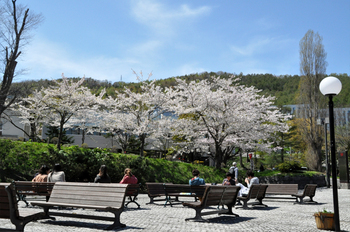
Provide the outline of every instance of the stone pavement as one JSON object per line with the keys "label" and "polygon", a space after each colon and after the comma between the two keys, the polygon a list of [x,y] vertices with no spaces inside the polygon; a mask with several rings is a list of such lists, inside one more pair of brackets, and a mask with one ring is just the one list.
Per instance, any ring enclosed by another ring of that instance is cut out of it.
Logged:
{"label": "stone pavement", "polygon": [[[240,217],[212,215],[203,217],[210,221],[207,223],[191,222],[191,221],[186,222],[184,218],[194,217],[195,213],[194,209],[184,208],[181,204],[163,207],[163,201],[159,201],[152,205],[145,205],[150,200],[146,194],[140,194],[137,201],[141,204],[141,209],[137,209],[133,203],[121,214],[121,222],[127,225],[126,227],[115,231],[155,231],[159,232],[166,231],[189,231],[193,232],[232,231],[307,231],[307,232],[318,231],[313,213],[325,209],[333,211],[333,197],[332,189],[322,188],[318,188],[314,199],[319,204],[304,204],[306,205],[293,204],[294,200],[264,200],[263,202],[269,206],[265,208],[258,207],[248,210],[234,209],[233,212],[239,214]],[[67,232],[74,231],[85,232],[100,231],[112,222],[56,217],[56,221],[44,220],[29,223],[25,228],[26,232],[32,231],[37,232],[43,231],[58,232],[64,231]],[[342,231],[350,231],[350,190],[346,189],[338,189],[340,217],[340,226]],[[100,212],[93,210],[88,210],[77,209],[73,210],[63,210],[75,213],[82,213],[104,215],[109,215],[108,213]],[[5,219],[0,219],[0,228],[14,228],[10,221]],[[36,211],[41,210],[38,208],[25,207],[24,203],[20,201],[19,206],[21,211]]]}

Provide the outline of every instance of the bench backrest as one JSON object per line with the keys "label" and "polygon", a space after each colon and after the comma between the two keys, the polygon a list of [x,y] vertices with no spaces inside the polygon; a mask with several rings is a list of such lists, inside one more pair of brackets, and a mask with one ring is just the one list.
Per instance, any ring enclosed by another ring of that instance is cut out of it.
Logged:
{"label": "bench backrest", "polygon": [[22,192],[27,191],[32,191],[36,193],[47,193],[51,191],[55,183],[53,182],[40,182],[22,181],[15,181],[16,182],[14,182],[17,193],[18,191]]}
{"label": "bench backrest", "polygon": [[252,184],[249,189],[249,191],[247,197],[251,199],[253,199],[257,198],[258,194],[259,194],[260,184]]}
{"label": "bench backrest", "polygon": [[315,196],[315,192],[317,187],[317,184],[306,184],[306,185],[303,192],[303,196],[313,197]]}
{"label": "bench backrest", "polygon": [[127,196],[136,196],[138,195],[141,184],[128,184],[126,195]]}
{"label": "bench backrest", "polygon": [[205,185],[193,186],[186,184],[164,184],[164,187],[166,194],[172,194],[189,193],[193,193],[190,195],[203,196],[204,193],[206,188],[206,186]]}
{"label": "bench backrest", "polygon": [[186,192],[187,193],[191,193],[191,186],[187,184],[188,185],[182,184],[164,184],[164,188],[167,194],[178,193]]}
{"label": "bench backrest", "polygon": [[[147,190],[149,197],[158,196],[165,196],[164,183],[147,182],[146,183]],[[165,183],[168,184],[172,184],[170,183]]]}
{"label": "bench backrest", "polygon": [[267,191],[266,189],[266,194],[283,194],[288,195],[297,194],[298,192],[298,184],[268,184]]}
{"label": "bench backrest", "polygon": [[197,196],[203,196],[206,189],[206,185],[197,185],[195,186],[190,186],[191,188],[191,193],[193,193]]}
{"label": "bench backrest", "polygon": [[10,185],[10,183],[0,183],[0,218],[10,218],[10,207],[8,195],[5,189],[6,187]]}
{"label": "bench backrest", "polygon": [[128,184],[96,183],[88,183],[66,182],[56,182],[53,188],[49,201],[50,202],[69,204],[74,204],[96,206],[109,206],[113,208],[123,208]]}
{"label": "bench backrest", "polygon": [[206,189],[205,193],[202,200],[202,204],[205,204],[205,206],[222,205],[228,205],[235,204],[238,193],[240,187],[236,186],[207,186]]}
{"label": "bench backrest", "polygon": [[268,187],[268,185],[264,184],[260,184],[259,192],[258,193],[256,197],[256,199],[260,199],[258,200],[265,198],[266,191]]}

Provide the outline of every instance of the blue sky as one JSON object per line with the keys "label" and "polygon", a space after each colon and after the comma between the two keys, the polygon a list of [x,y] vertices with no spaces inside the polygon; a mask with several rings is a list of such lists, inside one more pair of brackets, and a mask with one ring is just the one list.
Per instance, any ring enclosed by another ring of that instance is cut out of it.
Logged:
{"label": "blue sky", "polygon": [[100,80],[133,82],[137,81],[132,69],[138,72],[142,71],[146,80],[148,73],[153,72],[151,79],[161,79],[206,71],[250,74],[255,73],[268,73],[276,75],[299,75],[299,42],[310,28],[322,36],[328,62],[327,73],[350,73],[350,0],[344,0],[220,0],[216,1],[208,0],[141,0],[61,0],[57,1],[35,0],[18,0],[18,3],[27,5],[31,11],[42,14],[46,20],[34,31],[34,36],[31,42],[24,50],[18,65],[19,70],[24,67],[27,71],[26,75],[17,76],[14,81],[60,78],[62,73],[69,77],[90,77]]}

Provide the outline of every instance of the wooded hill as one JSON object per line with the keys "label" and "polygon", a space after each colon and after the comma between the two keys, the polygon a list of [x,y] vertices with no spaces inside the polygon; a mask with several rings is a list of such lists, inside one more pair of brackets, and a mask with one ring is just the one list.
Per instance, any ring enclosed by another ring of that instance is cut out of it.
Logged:
{"label": "wooded hill", "polygon": [[[261,94],[275,96],[275,105],[280,107],[284,105],[290,105],[297,104],[296,98],[298,94],[298,89],[300,78],[298,75],[284,75],[278,76],[270,74],[249,74],[245,75],[241,74],[236,74],[221,72],[213,73],[215,72],[205,72],[198,74],[199,73],[176,77],[172,77],[165,79],[157,80],[156,83],[163,87],[168,87],[176,85],[176,78],[185,79],[189,81],[207,79],[212,76],[220,76],[227,79],[229,76],[234,75],[239,78],[242,85],[251,86],[255,86],[256,88],[261,90]],[[95,95],[105,88],[108,96],[115,96],[115,90],[121,90],[125,87],[132,89],[132,91],[140,91],[140,83],[127,83],[119,81],[119,82],[102,81],[87,77],[83,85],[89,88]],[[26,96],[34,90],[54,84],[54,82],[49,80],[40,80],[36,81],[32,80],[31,81],[27,81],[15,83],[11,86],[12,92],[20,96]],[[338,77],[342,83],[342,92],[334,99],[335,103],[335,107],[350,107],[350,79],[348,74],[333,74],[328,75]],[[76,80],[81,79],[78,77],[74,77],[71,79]]]}

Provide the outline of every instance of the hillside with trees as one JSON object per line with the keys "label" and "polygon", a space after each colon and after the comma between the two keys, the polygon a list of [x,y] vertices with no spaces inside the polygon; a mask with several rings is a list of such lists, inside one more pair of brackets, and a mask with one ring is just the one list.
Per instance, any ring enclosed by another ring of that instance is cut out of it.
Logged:
{"label": "hillside with trees", "polygon": [[[176,78],[188,81],[208,79],[212,76],[220,76],[226,79],[233,75],[240,78],[240,83],[248,87],[253,86],[261,91],[259,94],[267,96],[275,96],[276,98],[274,104],[280,107],[284,105],[290,105],[297,104],[296,100],[298,93],[300,79],[300,75],[284,75],[278,76],[271,74],[249,74],[245,75],[241,74],[236,74],[221,72],[213,73],[215,72],[205,72],[198,74],[199,73],[175,77],[170,77],[165,79],[157,80],[155,84],[164,88],[176,85]],[[103,81],[94,79],[90,77],[85,79],[83,86],[87,87],[96,95],[106,88],[106,95],[115,98],[116,96],[116,91],[120,91],[126,87],[134,92],[140,92],[140,82],[132,82],[128,83],[120,81],[112,83],[106,80]],[[17,92],[17,95],[24,97],[28,95],[36,89],[46,88],[55,82],[52,80],[28,80],[28,81],[13,83],[12,92]],[[339,78],[343,86],[342,90],[335,100],[335,107],[350,107],[350,79],[348,74],[335,74],[333,73],[329,75]],[[80,77],[71,77],[72,81],[77,81],[81,79]]]}

